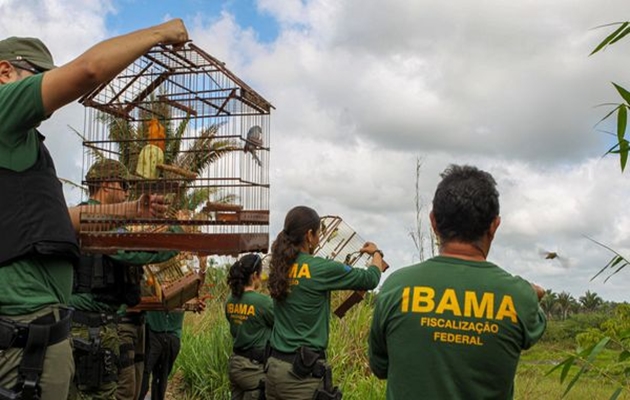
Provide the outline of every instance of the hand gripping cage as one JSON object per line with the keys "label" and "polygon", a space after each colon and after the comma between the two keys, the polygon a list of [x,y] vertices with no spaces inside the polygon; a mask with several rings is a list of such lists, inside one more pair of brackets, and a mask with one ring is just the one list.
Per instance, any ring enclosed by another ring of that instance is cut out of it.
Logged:
{"label": "hand gripping cage", "polygon": [[[267,252],[269,245],[269,187],[270,115],[273,106],[242,80],[226,68],[225,64],[190,42],[181,48],[174,49],[160,45],[154,47],[110,81],[101,85],[79,100],[86,107],[83,132],[77,132],[83,139],[83,184],[88,187],[90,198],[98,190],[105,190],[117,204],[115,210],[106,214],[87,211],[81,213],[80,243],[83,252],[109,253],[121,250],[138,250],[151,251],[176,250],[199,255],[236,255],[247,252]],[[167,273],[168,268],[164,267],[158,272],[151,268],[146,269],[167,293],[183,282],[198,286],[187,272],[178,277]],[[160,219],[150,212],[151,199],[162,197],[170,207]],[[161,298],[162,303],[171,305],[168,295]],[[116,190],[123,191],[125,195],[116,195]],[[121,203],[125,199],[138,203]],[[186,263],[179,259],[180,266]]]}
{"label": "hand gripping cage", "polygon": [[[321,220],[319,243],[313,253],[320,257],[333,260],[338,261],[350,266],[369,266],[371,262],[371,257],[366,253],[361,253],[360,250],[366,242],[346,223],[339,216],[323,216]],[[345,301],[337,302],[338,306],[334,310],[335,315],[342,318],[350,308],[363,299],[365,291],[355,291],[345,297]]]}

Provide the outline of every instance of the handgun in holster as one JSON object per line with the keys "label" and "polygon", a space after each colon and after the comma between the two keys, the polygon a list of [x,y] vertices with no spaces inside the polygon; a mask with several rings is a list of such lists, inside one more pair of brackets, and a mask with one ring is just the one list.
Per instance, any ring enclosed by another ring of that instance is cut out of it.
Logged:
{"label": "handgun in holster", "polygon": [[[323,368],[323,382],[324,386],[323,389],[316,389],[314,395],[313,400],[342,400],[342,392],[337,386],[333,386],[332,367],[321,362],[316,363]],[[315,377],[315,371],[313,375]]]}

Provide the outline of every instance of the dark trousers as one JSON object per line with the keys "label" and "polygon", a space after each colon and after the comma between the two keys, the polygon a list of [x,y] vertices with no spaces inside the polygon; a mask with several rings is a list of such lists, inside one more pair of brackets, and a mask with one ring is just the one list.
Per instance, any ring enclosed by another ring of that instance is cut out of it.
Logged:
{"label": "dark trousers", "polygon": [[147,329],[146,333],[148,337],[146,339],[147,347],[145,351],[145,365],[139,399],[143,400],[149,390],[149,379],[152,374],[151,385],[151,400],[164,400],[168,381],[168,378],[180,349],[180,340],[176,335],[166,332],[157,332]]}

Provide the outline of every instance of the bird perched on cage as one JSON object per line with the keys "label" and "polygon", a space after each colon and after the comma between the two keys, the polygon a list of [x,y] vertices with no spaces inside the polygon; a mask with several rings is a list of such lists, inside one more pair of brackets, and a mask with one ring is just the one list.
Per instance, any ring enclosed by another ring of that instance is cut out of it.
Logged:
{"label": "bird perched on cage", "polygon": [[152,118],[148,124],[148,144],[143,147],[138,157],[138,163],[136,169],[137,174],[147,179],[154,179],[158,177],[158,172],[157,165],[164,163],[165,140],[166,136],[164,127],[156,118]]}
{"label": "bird perched on cage", "polygon": [[256,152],[258,148],[262,147],[263,143],[262,139],[263,135],[262,128],[257,125],[253,125],[248,131],[243,150],[247,153],[250,153],[255,161],[260,166],[262,165],[261,161]]}

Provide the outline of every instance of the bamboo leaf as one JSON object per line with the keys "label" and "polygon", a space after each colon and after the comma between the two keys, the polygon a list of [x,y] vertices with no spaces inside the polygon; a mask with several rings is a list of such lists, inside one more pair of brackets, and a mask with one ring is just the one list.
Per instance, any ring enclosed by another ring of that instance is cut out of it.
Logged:
{"label": "bamboo leaf", "polygon": [[594,127],[595,127],[608,118],[623,105],[619,104],[595,124]]}
{"label": "bamboo leaf", "polygon": [[624,88],[618,85],[613,82],[614,87],[616,88],[621,97],[625,100],[626,104],[630,105],[630,92]]}
{"label": "bamboo leaf", "polygon": [[628,141],[624,139],[624,140],[620,141],[619,143],[619,147],[620,161],[621,171],[623,172],[627,163],[629,146],[628,145]]}
{"label": "bamboo leaf", "polygon": [[617,137],[619,142],[620,142],[624,139],[627,125],[627,109],[624,105],[620,106],[619,111],[617,117]]}
{"label": "bamboo leaf", "polygon": [[591,282],[592,281],[595,279],[611,266],[619,257],[617,256],[615,256],[601,269],[600,270],[596,275],[591,278]]}
{"label": "bamboo leaf", "polygon": [[609,45],[611,45],[617,42],[630,33],[630,27],[628,27],[616,37],[610,42],[609,41]]}
{"label": "bamboo leaf", "polygon": [[563,383],[567,376],[569,372],[575,361],[575,357],[570,357],[570,362],[567,362],[562,369],[560,379],[562,383]]}
{"label": "bamboo leaf", "polygon": [[577,382],[581,376],[592,363],[599,353],[603,350],[610,340],[610,337],[605,337],[599,342],[595,345],[580,353],[584,355],[588,354],[585,364],[582,366],[578,372],[573,378],[567,387],[562,397],[565,397]]}
{"label": "bamboo leaf", "polygon": [[[565,369],[567,364],[568,364],[570,369],[570,367],[573,363],[575,359],[575,356],[571,356],[566,359],[561,361],[560,363],[556,365],[545,374],[545,376],[547,376],[551,374],[555,371],[561,368]],[[561,375],[561,381],[563,380],[562,373]]]}
{"label": "bamboo leaf", "polygon": [[[593,239],[586,235],[583,235],[584,237],[602,247],[608,250],[616,255],[618,257],[613,257],[609,263],[596,274],[591,280],[593,280],[594,279],[610,266],[610,264],[614,262],[619,258],[623,260],[627,263],[629,261],[625,259],[626,258],[613,249],[606,245]],[[616,261],[615,265],[619,263],[621,261]]]}
{"label": "bamboo leaf", "polygon": [[628,22],[624,22],[621,26],[603,40],[589,55],[589,56],[595,54],[611,42],[618,35],[628,26]]}
{"label": "bamboo leaf", "polygon": [[619,396],[621,393],[623,389],[621,386],[619,389],[618,387],[614,393],[613,393],[609,399],[610,400],[616,400]]}
{"label": "bamboo leaf", "polygon": [[611,277],[615,275],[628,265],[628,263],[626,262],[619,267],[610,275],[604,280],[604,283],[608,281]]}

